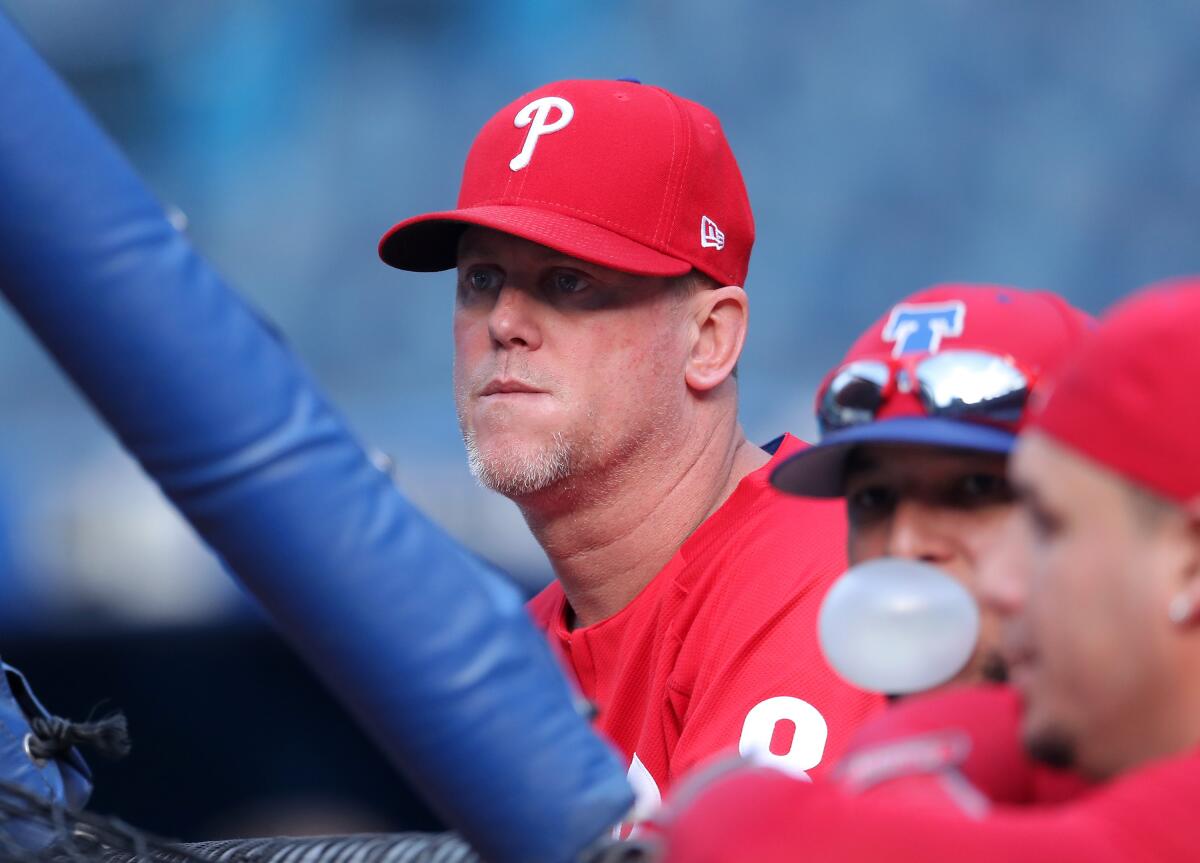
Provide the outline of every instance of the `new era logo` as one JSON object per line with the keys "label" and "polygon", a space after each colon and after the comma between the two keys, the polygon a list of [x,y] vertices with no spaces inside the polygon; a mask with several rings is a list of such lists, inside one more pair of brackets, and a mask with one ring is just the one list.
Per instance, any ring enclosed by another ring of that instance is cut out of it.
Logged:
{"label": "new era logo", "polygon": [[704,248],[714,248],[718,250],[723,250],[725,243],[725,235],[711,219],[706,216],[702,216],[701,227],[701,246]]}

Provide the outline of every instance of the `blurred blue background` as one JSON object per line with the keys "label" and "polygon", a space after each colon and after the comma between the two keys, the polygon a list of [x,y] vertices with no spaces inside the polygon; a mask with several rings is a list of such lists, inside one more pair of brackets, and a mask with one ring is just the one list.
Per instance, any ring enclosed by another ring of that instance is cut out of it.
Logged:
{"label": "blurred blue background", "polygon": [[[721,117],[749,187],[759,233],[749,277],[753,326],[741,369],[744,426],[763,442],[786,429],[808,435],[814,384],[864,326],[904,293],[943,280],[994,281],[1056,290],[1093,312],[1147,280],[1200,269],[1200,5],[1182,0],[1138,4],[1085,0],[907,0],[786,2],[497,0],[0,0],[118,142],[163,200],[183,214],[197,246],[277,323],[366,440],[392,458],[404,490],[464,541],[510,570],[530,590],[548,578],[546,563],[511,504],[475,486],[465,468],[450,389],[451,276],[404,274],[381,265],[374,252],[380,233],[403,216],[451,205],[473,132],[500,106],[544,82],[565,77],[636,77],[704,103]],[[213,561],[132,465],[10,315],[0,320],[0,624],[35,664],[50,655],[33,649],[51,638],[135,639],[145,634],[256,632],[261,626]],[[147,819],[178,832],[206,829]]]}

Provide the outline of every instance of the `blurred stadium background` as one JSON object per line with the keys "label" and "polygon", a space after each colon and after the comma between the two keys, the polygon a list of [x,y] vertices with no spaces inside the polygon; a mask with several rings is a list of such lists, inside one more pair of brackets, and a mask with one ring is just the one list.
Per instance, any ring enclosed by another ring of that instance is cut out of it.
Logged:
{"label": "blurred stadium background", "polygon": [[[744,422],[751,437],[765,441],[785,429],[811,435],[809,408],[815,383],[862,327],[896,297],[937,280],[986,280],[1053,289],[1094,312],[1140,283],[1200,268],[1200,6],[1185,0],[1136,3],[1101,0],[889,0],[731,3],[714,0],[443,0],[0,0],[118,142],[214,263],[275,321],[367,442],[391,458],[403,490],[457,535],[535,590],[550,574],[513,506],[475,486],[465,467],[450,394],[450,276],[399,274],[375,259],[377,237],[399,217],[452,204],[463,159],[474,132],[494,110],[528,89],[557,78],[634,76],[705,103],[721,117],[745,175],[759,227],[748,284],[753,304],[752,335],[741,368]],[[136,753],[123,765],[100,768],[97,808],[180,837],[428,826],[432,822],[271,633],[10,315],[0,317],[0,653],[26,670],[50,707],[69,714],[119,707],[129,711]]]}

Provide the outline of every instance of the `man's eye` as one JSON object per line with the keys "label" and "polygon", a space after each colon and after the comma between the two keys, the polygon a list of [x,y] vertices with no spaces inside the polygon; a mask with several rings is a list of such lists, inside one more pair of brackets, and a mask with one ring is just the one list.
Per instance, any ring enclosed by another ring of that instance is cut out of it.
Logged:
{"label": "man's eye", "polygon": [[954,490],[954,496],[960,505],[986,505],[1011,502],[1014,498],[1013,492],[1006,478],[1000,475],[991,473],[976,473],[961,477]]}
{"label": "man's eye", "polygon": [[551,276],[550,285],[553,292],[558,295],[577,295],[588,289],[591,285],[590,281],[585,277],[577,273],[569,271],[558,271]]}
{"label": "man's eye", "polygon": [[487,268],[473,268],[465,272],[460,280],[461,287],[467,292],[473,294],[483,294],[494,293],[499,287],[502,280],[500,272]]}
{"label": "man's eye", "polygon": [[849,517],[853,521],[859,522],[884,516],[891,512],[895,508],[896,496],[894,491],[884,486],[867,486],[854,491],[847,495],[847,504]]}
{"label": "man's eye", "polygon": [[1053,515],[1038,505],[1027,502],[1022,508],[1030,526],[1034,539],[1041,542],[1046,542],[1053,538],[1062,528],[1061,521]]}

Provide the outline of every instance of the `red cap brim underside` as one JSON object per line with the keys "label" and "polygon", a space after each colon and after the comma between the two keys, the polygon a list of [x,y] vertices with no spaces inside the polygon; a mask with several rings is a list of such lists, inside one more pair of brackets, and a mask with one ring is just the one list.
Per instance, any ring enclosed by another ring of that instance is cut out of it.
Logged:
{"label": "red cap brim underside", "polygon": [[513,205],[491,205],[425,214],[398,223],[385,234],[379,243],[379,255],[384,262],[399,269],[421,272],[443,271],[455,267],[458,241],[464,230],[471,225],[482,226],[523,238],[576,258],[627,273],[651,276],[679,276],[691,271],[693,264],[664,254],[623,236],[574,217],[555,212]]}

